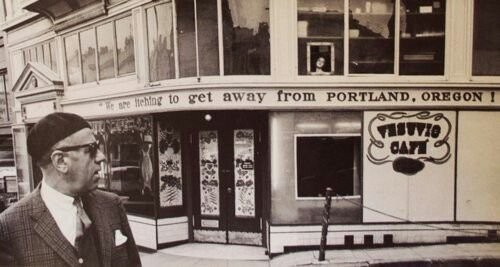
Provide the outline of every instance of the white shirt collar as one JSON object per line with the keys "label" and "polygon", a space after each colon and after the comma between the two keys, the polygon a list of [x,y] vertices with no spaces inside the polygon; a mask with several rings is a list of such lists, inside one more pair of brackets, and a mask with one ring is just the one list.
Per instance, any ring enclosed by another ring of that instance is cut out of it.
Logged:
{"label": "white shirt collar", "polygon": [[41,197],[50,213],[54,219],[59,229],[65,238],[74,246],[75,244],[76,230],[77,210],[75,205],[73,205],[74,199],[73,197],[63,194],[59,192],[46,183],[46,182],[43,178],[40,191]]}
{"label": "white shirt collar", "polygon": [[45,202],[46,204],[56,206],[59,208],[64,208],[62,209],[68,210],[72,209],[74,207],[73,202],[74,202],[74,198],[72,197],[59,192],[46,183],[45,179],[42,179],[41,194],[42,198]]}

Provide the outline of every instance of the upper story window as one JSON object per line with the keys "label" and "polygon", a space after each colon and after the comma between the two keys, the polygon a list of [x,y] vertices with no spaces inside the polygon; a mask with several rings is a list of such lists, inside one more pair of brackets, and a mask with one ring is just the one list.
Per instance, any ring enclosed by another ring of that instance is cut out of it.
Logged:
{"label": "upper story window", "polygon": [[[148,37],[149,77],[150,81],[188,77],[226,75],[270,75],[269,16],[268,8],[269,0],[246,1],[242,0],[177,0],[174,5],[169,1],[147,8],[146,12]],[[217,12],[220,4],[222,12]],[[222,63],[224,67],[221,73]]]}
{"label": "upper story window", "polygon": [[68,83],[71,85],[85,83],[118,77],[135,72],[135,63],[134,40],[131,15],[77,33],[64,38]]}
{"label": "upper story window", "polygon": [[496,30],[500,28],[500,18],[498,14],[500,13],[500,2],[497,0],[474,0],[474,20],[473,53],[472,74],[479,76],[491,76],[500,75],[500,31]]}
{"label": "upper story window", "polygon": [[223,29],[224,51],[224,75],[270,75],[270,70],[269,15],[269,0],[254,0],[252,1],[236,0],[223,1]]}
{"label": "upper story window", "polygon": [[45,65],[53,71],[57,73],[58,70],[57,65],[57,52],[56,45],[54,41],[44,43],[35,45],[36,46],[29,47],[22,50],[24,60],[23,65],[26,65],[29,61],[40,63]]}
{"label": "upper story window", "polygon": [[445,0],[298,0],[298,23],[297,27],[298,45],[298,75],[328,75],[373,74],[424,75],[444,75],[444,67],[445,4]]}

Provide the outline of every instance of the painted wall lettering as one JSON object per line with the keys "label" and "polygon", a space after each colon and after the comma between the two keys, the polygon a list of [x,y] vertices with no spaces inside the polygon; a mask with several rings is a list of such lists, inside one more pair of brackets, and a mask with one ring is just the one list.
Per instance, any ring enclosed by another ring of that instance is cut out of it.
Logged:
{"label": "painted wall lettering", "polygon": [[135,112],[157,112],[173,110],[233,109],[246,109],[263,108],[267,109],[296,108],[348,108],[387,107],[391,109],[411,107],[421,109],[430,109],[430,107],[444,105],[456,107],[483,107],[500,109],[500,105],[495,97],[498,92],[496,88],[488,89],[472,88],[462,89],[423,88],[419,90],[415,89],[393,88],[307,88],[300,89],[292,88],[212,88],[205,90],[180,90],[142,94],[138,96],[130,96],[104,100],[100,102],[87,102],[67,104],[64,108],[69,112],[75,112],[84,116],[96,116],[113,113],[115,114]]}
{"label": "painted wall lettering", "polygon": [[378,165],[392,162],[395,171],[409,175],[415,174],[422,170],[425,166],[425,162],[437,164],[442,164],[448,161],[451,156],[450,147],[448,141],[451,130],[451,122],[441,113],[433,113],[428,111],[416,112],[418,113],[394,112],[389,114],[379,113],[372,119],[368,125],[368,130],[370,137],[370,142],[367,153],[367,158],[373,163]]}

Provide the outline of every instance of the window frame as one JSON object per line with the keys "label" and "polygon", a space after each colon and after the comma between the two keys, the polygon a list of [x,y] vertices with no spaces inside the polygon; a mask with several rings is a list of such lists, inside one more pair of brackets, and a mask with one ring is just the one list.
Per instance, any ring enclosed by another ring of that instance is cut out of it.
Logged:
{"label": "window frame", "polygon": [[[54,72],[58,73],[58,69],[57,62],[58,58],[57,54],[53,54],[52,47],[56,45],[57,39],[51,39],[46,41],[45,41],[20,49],[23,55],[24,67],[29,61],[36,62],[42,64],[46,66]],[[45,64],[46,52],[48,52],[49,65]],[[35,51],[35,56],[34,54],[36,60],[31,60],[31,51]],[[37,55],[40,51],[43,55]],[[41,56],[41,62],[37,59]],[[48,47],[48,51],[46,51],[45,47]],[[41,48],[41,51],[38,49]],[[65,46],[63,49],[65,50]],[[64,41],[63,44],[64,46]]]}
{"label": "window frame", "polygon": [[[293,59],[295,64],[292,73],[299,81],[324,81],[339,80],[351,82],[364,81],[368,78],[376,78],[381,80],[379,81],[398,82],[402,81],[407,82],[418,82],[422,81],[435,82],[443,82],[449,79],[448,69],[450,49],[449,40],[451,35],[450,18],[452,12],[450,3],[453,0],[445,0],[445,13],[444,38],[444,43],[443,74],[434,74],[428,75],[420,74],[416,75],[400,74],[400,66],[401,62],[400,58],[401,40],[400,26],[401,22],[401,0],[394,0],[394,34],[393,38],[394,46],[393,65],[394,69],[394,73],[349,73],[349,62],[350,64],[349,53],[349,9],[351,0],[343,0],[344,8],[343,58],[343,74],[333,75],[324,75],[320,77],[312,75],[303,74],[299,74],[299,64],[298,53],[299,49],[298,42],[299,38],[297,22],[298,22],[299,2],[296,0],[293,3],[294,15],[293,19],[292,36],[294,43],[294,50]],[[399,79],[395,81],[394,78]]]}
{"label": "window frame", "polygon": [[[107,81],[124,77],[130,77],[134,76],[138,73],[137,64],[137,44],[136,42],[137,36],[135,36],[137,26],[134,22],[134,16],[130,11],[99,22],[90,26],[79,29],[62,35],[63,50],[64,52],[63,56],[64,68],[64,78],[69,88],[77,88],[84,87],[90,84],[99,84]],[[135,71],[119,75],[117,63],[118,59],[116,28],[116,21],[127,17],[131,17],[132,30],[134,41],[134,70]],[[98,46],[99,44],[97,36],[97,28],[107,24],[111,22],[112,28],[113,43],[114,71],[114,77],[103,79],[100,78],[99,71],[99,52]],[[81,49],[80,34],[88,30],[92,30],[95,37],[95,45],[96,50],[95,54],[96,68],[96,81],[83,82],[82,51]],[[73,34],[77,36],[79,48],[79,60],[80,64],[79,68],[81,83],[69,84],[67,68],[67,54],[65,42],[66,38],[73,36]]]}
{"label": "window frame", "polygon": [[[294,172],[295,194],[295,200],[299,201],[304,200],[308,201],[309,200],[313,200],[315,201],[324,199],[326,197],[300,197],[298,194],[298,172],[297,141],[299,137],[358,137],[360,144],[359,152],[361,156],[363,151],[362,142],[362,133],[319,133],[317,134],[294,134]],[[342,196],[332,196],[332,199],[339,199],[337,200],[346,199],[361,199],[363,190],[362,189],[362,177],[363,179],[362,170],[362,158],[360,157],[358,174],[360,190],[359,191],[360,195]]]}
{"label": "window frame", "polygon": [[467,44],[468,48],[468,53],[466,57],[468,78],[473,82],[488,83],[496,82],[500,82],[500,75],[474,75],[473,67],[474,49],[474,37],[475,33],[474,30],[475,26],[474,23],[476,14],[475,5],[476,0],[470,0],[472,1],[467,1],[467,5],[468,15],[470,22],[467,27],[468,29],[468,40]]}

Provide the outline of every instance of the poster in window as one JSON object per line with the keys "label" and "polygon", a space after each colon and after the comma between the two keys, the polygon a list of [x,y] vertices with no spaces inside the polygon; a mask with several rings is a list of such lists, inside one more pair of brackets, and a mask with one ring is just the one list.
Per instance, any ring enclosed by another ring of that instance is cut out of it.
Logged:
{"label": "poster in window", "polygon": [[308,42],[307,45],[307,73],[310,75],[330,75],[334,73],[334,44],[330,42]]}
{"label": "poster in window", "polygon": [[220,206],[219,189],[219,169],[218,146],[218,138],[217,131],[201,131],[199,134],[199,149],[200,183],[200,206],[202,215],[217,216],[220,214],[219,204]]}
{"label": "poster in window", "polygon": [[166,125],[161,125],[158,129],[158,141],[159,147],[158,147],[160,187],[160,207],[165,207],[180,206],[183,204],[182,199],[182,176],[181,145],[180,132]]}
{"label": "poster in window", "polygon": [[235,170],[234,168],[235,182],[235,216],[240,217],[255,217],[255,168],[254,164],[255,160],[254,155],[254,131],[251,129],[238,129],[234,131],[234,162]]}

